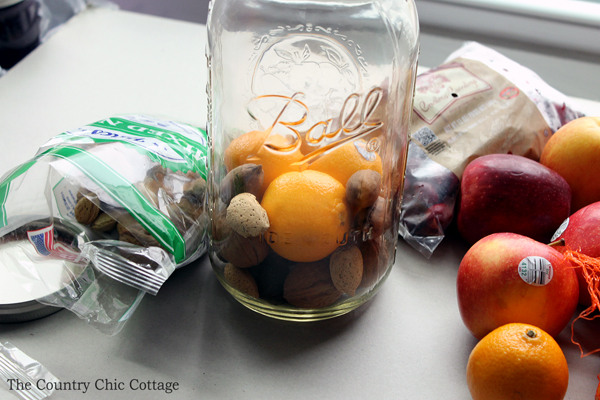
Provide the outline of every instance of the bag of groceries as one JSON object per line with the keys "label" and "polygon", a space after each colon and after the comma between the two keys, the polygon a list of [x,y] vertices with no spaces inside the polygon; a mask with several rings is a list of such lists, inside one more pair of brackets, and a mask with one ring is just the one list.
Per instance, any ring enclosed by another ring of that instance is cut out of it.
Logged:
{"label": "bag of groceries", "polygon": [[8,172],[0,181],[0,261],[9,266],[11,275],[28,291],[46,294],[36,300],[41,303],[69,309],[104,333],[115,334],[120,330],[146,293],[155,295],[174,270],[195,260],[206,251],[208,218],[204,210],[207,170],[207,136],[203,130],[185,124],[138,115],[130,115],[105,119],[54,137],[40,148],[34,158]]}
{"label": "bag of groceries", "polygon": [[445,63],[418,76],[416,82],[409,148],[402,205],[399,233],[412,246],[424,255],[430,257],[443,238],[453,218],[461,177],[466,165],[479,156],[496,153],[521,155],[538,161],[544,146],[552,134],[566,123],[584,115],[568,97],[551,87],[533,72],[493,50],[475,42],[469,42],[448,57]]}

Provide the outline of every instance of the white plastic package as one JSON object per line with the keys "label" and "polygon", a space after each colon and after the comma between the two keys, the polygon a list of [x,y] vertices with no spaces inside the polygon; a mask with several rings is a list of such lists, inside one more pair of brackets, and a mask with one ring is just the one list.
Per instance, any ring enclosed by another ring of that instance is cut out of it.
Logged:
{"label": "white plastic package", "polygon": [[450,55],[442,65],[417,76],[411,128],[411,142],[409,148],[399,233],[409,244],[428,258],[443,239],[446,231],[452,221],[463,171],[467,164],[479,156],[496,153],[521,155],[537,161],[545,144],[554,132],[568,122],[584,115],[573,101],[544,82],[536,73],[493,50],[476,42],[468,42]]}

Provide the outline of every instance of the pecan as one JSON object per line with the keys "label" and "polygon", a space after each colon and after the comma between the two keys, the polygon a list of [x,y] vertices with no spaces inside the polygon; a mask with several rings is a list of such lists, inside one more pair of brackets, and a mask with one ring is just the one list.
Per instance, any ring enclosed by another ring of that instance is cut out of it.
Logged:
{"label": "pecan", "polygon": [[264,173],[261,165],[251,164],[244,164],[235,168],[228,173],[220,184],[220,197],[223,202],[228,205],[230,203],[231,199],[241,193],[250,193],[256,196],[258,196],[264,180]]}

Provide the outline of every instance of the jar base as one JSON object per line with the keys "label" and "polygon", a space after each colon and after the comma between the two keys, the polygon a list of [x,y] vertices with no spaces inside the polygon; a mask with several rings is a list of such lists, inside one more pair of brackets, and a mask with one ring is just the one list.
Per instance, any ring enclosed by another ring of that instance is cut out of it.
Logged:
{"label": "jar base", "polygon": [[265,316],[281,320],[296,322],[314,322],[338,317],[348,313],[356,309],[371,299],[378,291],[389,275],[393,266],[390,266],[377,284],[363,294],[359,296],[343,299],[330,306],[316,309],[304,309],[288,305],[272,304],[264,300],[258,299],[247,295],[230,286],[216,268],[215,274],[222,285],[237,301],[249,309]]}

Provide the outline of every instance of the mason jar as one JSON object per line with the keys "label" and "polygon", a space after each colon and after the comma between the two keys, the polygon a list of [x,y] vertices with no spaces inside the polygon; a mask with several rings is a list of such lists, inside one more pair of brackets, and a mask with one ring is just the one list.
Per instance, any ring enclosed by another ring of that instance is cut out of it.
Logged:
{"label": "mason jar", "polygon": [[419,27],[414,0],[213,0],[209,6],[207,55],[208,69],[208,110],[207,125],[210,143],[210,167],[208,207],[212,222],[209,258],[220,283],[241,303],[257,312],[277,318],[300,321],[325,319],[347,313],[370,299],[384,283],[394,262],[417,62]]}

